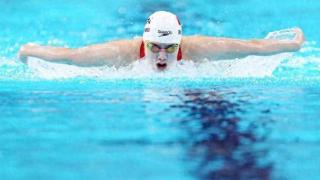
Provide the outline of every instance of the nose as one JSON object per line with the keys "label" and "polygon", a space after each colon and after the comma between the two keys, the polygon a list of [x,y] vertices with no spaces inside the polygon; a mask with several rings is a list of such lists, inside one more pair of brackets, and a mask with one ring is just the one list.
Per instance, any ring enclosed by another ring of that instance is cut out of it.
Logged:
{"label": "nose", "polygon": [[165,50],[166,49],[161,49],[160,51],[157,59],[160,61],[166,61],[167,59],[167,54]]}

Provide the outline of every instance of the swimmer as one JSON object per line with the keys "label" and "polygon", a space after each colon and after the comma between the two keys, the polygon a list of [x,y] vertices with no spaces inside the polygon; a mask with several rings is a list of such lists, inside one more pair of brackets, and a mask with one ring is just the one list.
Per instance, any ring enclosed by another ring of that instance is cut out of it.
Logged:
{"label": "swimmer", "polygon": [[26,63],[27,57],[35,57],[52,62],[72,64],[80,66],[95,66],[106,65],[118,67],[127,65],[136,60],[148,61],[153,68],[158,71],[162,71],[170,68],[174,62],[185,60],[191,60],[195,61],[203,59],[214,60],[241,58],[251,55],[259,55],[263,56],[286,52],[292,52],[297,51],[301,48],[304,38],[302,30],[298,28],[293,29],[296,35],[292,40],[261,39],[259,40],[246,40],[201,36],[190,36],[182,37],[182,27],[177,16],[169,12],[163,11],[157,11],[148,18],[144,28],[143,37],[129,40],[119,40],[78,48],[70,48],[43,46],[32,44],[27,44],[22,46],[19,52],[19,58]]}

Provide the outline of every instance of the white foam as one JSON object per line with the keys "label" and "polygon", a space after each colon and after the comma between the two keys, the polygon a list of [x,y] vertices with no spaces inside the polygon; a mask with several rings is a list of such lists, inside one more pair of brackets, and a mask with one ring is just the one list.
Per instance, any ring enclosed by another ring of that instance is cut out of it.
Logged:
{"label": "white foam", "polygon": [[143,78],[170,78],[174,77],[203,78],[211,78],[213,77],[218,78],[241,77],[265,77],[272,76],[273,71],[277,68],[282,61],[291,57],[292,55],[288,53],[281,54],[270,56],[250,56],[245,58],[232,60],[216,61],[202,60],[201,63],[195,63],[198,61],[182,61],[181,63],[177,63],[170,69],[164,72],[155,72],[146,61],[137,61],[129,66],[117,68],[105,66],[97,67],[80,67],[72,65],[53,63],[47,62],[37,58],[29,58],[28,65],[33,73],[40,78],[47,79],[60,79],[80,77],[91,77],[105,79],[114,79],[118,78],[122,79]]}

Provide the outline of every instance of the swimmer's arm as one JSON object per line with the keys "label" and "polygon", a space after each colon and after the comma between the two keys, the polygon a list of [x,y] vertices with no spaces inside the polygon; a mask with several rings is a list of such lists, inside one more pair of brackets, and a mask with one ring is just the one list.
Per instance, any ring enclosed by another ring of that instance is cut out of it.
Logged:
{"label": "swimmer's arm", "polygon": [[133,40],[127,40],[113,41],[102,44],[92,45],[84,47],[78,48],[69,48],[57,47],[43,46],[32,44],[28,44],[21,47],[19,54],[19,56],[22,61],[27,59],[28,56],[40,58],[47,61],[54,62],[72,64],[82,66],[97,66],[102,65],[119,66],[128,64],[134,60],[138,59],[139,44],[143,40],[139,39],[135,39]]}
{"label": "swimmer's arm", "polygon": [[186,57],[190,57],[192,59],[205,58],[218,60],[221,59],[226,59],[241,58],[245,57],[249,55],[271,55],[284,52],[291,52],[298,51],[301,47],[304,41],[304,37],[302,31],[297,28],[295,30],[297,34],[294,40],[273,40],[269,39],[251,40],[246,40],[223,38],[205,37],[201,36],[187,37],[184,39],[186,48],[182,47],[185,53],[184,53]]}

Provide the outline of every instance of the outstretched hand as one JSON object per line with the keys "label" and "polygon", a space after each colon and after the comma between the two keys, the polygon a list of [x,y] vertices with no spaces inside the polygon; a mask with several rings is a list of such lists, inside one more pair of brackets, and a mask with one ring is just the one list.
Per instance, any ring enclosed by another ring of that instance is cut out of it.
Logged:
{"label": "outstretched hand", "polygon": [[20,60],[24,63],[27,63],[28,56],[32,55],[31,54],[32,49],[38,46],[39,46],[39,45],[32,43],[27,43],[29,44],[22,45],[19,51],[18,56]]}
{"label": "outstretched hand", "polygon": [[296,33],[296,35],[294,39],[295,43],[297,43],[297,45],[301,46],[303,43],[305,39],[304,38],[304,34],[302,30],[299,28],[297,27],[292,30]]}
{"label": "outstretched hand", "polygon": [[274,40],[281,44],[281,43],[285,43],[285,44],[290,46],[290,51],[298,51],[301,47],[304,41],[304,34],[302,30],[300,28],[296,27],[295,28],[285,29],[277,31],[271,32],[269,33],[265,39]]}

